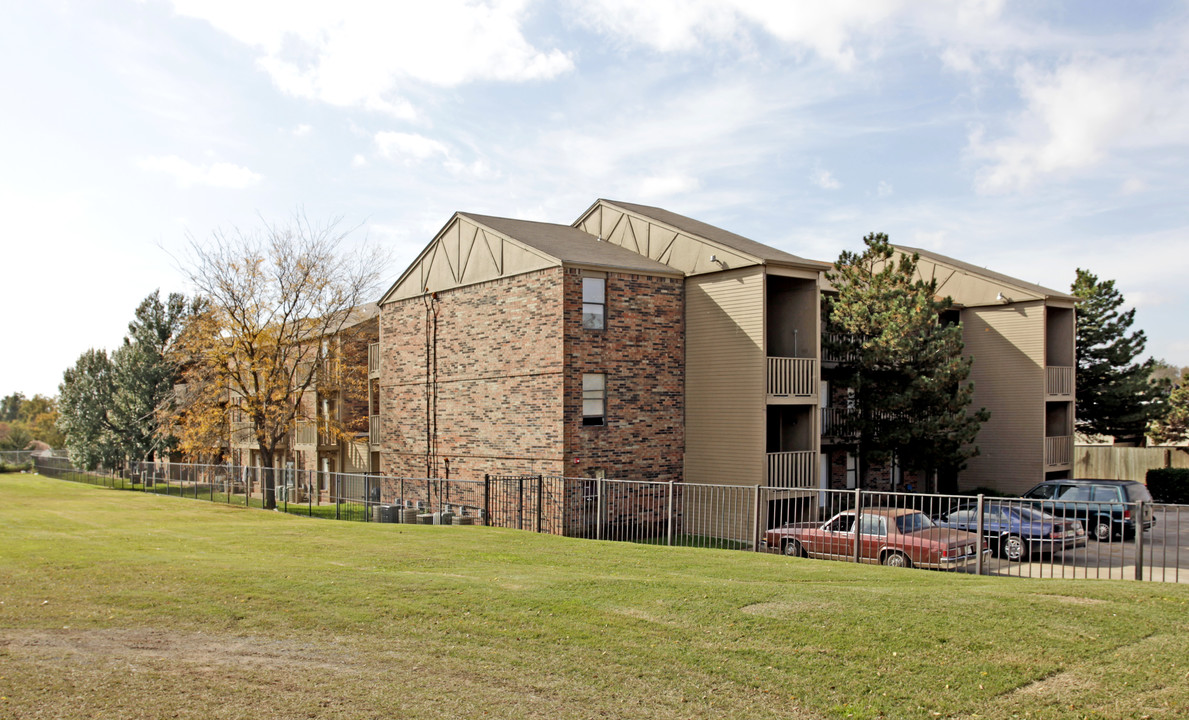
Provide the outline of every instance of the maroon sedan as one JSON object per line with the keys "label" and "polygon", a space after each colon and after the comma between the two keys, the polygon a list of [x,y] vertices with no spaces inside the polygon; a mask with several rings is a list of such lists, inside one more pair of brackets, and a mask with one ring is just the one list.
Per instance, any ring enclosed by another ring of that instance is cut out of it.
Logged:
{"label": "maroon sedan", "polygon": [[[955,569],[975,562],[980,551],[989,556],[990,551],[975,533],[939,527],[922,512],[910,509],[886,508],[863,509],[859,519],[858,537],[860,561],[900,567],[918,567],[938,569]],[[768,531],[764,537],[769,548],[778,548],[787,555],[828,559],[853,560],[855,556],[855,511],[845,511],[822,523],[796,523]]]}

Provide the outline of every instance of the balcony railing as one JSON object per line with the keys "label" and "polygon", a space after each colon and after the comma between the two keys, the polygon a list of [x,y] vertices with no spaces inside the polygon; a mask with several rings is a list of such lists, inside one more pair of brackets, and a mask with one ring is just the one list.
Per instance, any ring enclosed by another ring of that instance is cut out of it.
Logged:
{"label": "balcony railing", "polygon": [[767,453],[767,484],[771,487],[803,488],[816,487],[816,477],[817,453],[810,451],[793,451],[790,452]]}
{"label": "balcony railing", "polygon": [[1046,371],[1046,392],[1048,396],[1072,397],[1074,390],[1074,368],[1062,366],[1047,366]]}
{"label": "balcony railing", "polygon": [[1051,436],[1045,438],[1045,466],[1050,467],[1068,465],[1072,463],[1073,453],[1073,435],[1065,436]]}
{"label": "balcony railing", "polygon": [[368,373],[369,379],[379,377],[380,371],[380,351],[379,342],[368,344]]}
{"label": "balcony railing", "polygon": [[789,397],[808,397],[817,396],[818,390],[817,359],[809,358],[767,357],[767,392],[768,396]]}
{"label": "balcony railing", "polygon": [[253,422],[230,422],[231,446],[238,447],[249,446],[255,444],[255,426]]}
{"label": "balcony railing", "polygon": [[853,421],[856,417],[856,411],[842,407],[821,408],[821,436],[839,438],[855,436],[856,432],[853,426]]}
{"label": "balcony railing", "polygon": [[298,422],[295,431],[295,445],[304,446],[312,446],[318,444],[318,436],[316,423],[312,422]]}
{"label": "balcony railing", "polygon": [[856,336],[848,333],[827,332],[822,334],[822,356],[823,362],[835,363],[852,361],[857,359],[857,353],[853,352],[835,352],[830,349],[830,344],[839,344],[852,342]]}
{"label": "balcony railing", "polygon": [[378,445],[380,442],[381,416],[377,415],[373,415],[369,417],[369,443],[373,445]]}

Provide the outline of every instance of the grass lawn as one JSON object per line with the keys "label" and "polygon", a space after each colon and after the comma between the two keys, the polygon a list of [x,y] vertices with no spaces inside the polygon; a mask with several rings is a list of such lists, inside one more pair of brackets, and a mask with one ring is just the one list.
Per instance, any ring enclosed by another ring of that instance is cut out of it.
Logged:
{"label": "grass lawn", "polygon": [[742,552],[575,540],[501,529],[328,522],[277,513],[9,474],[0,483],[0,718],[872,718],[1177,718],[1189,715],[1189,587],[1155,583],[1005,579],[891,569]]}

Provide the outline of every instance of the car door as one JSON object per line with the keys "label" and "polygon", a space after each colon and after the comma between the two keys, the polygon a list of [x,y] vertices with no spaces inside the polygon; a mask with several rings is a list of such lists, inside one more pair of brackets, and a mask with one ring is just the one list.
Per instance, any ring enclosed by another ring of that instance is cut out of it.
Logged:
{"label": "car door", "polygon": [[849,558],[853,556],[854,528],[855,517],[853,513],[845,513],[836,517],[824,526],[821,533],[817,539],[820,544],[818,553],[837,559],[842,558]]}
{"label": "car door", "polygon": [[886,544],[887,532],[887,518],[881,515],[863,514],[860,521],[859,534],[859,539],[861,550],[861,559],[866,560],[879,560],[880,552]]}

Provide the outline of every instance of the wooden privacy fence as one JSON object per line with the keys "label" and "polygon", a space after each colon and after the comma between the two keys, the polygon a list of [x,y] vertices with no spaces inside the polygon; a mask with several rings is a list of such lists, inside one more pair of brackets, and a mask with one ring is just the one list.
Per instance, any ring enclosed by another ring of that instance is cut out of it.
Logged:
{"label": "wooden privacy fence", "polygon": [[1169,467],[1182,468],[1189,468],[1189,447],[1151,447],[1145,448],[1112,446],[1076,445],[1074,449],[1074,457],[1073,466],[1074,478],[1087,478],[1129,480],[1144,482],[1148,469]]}

